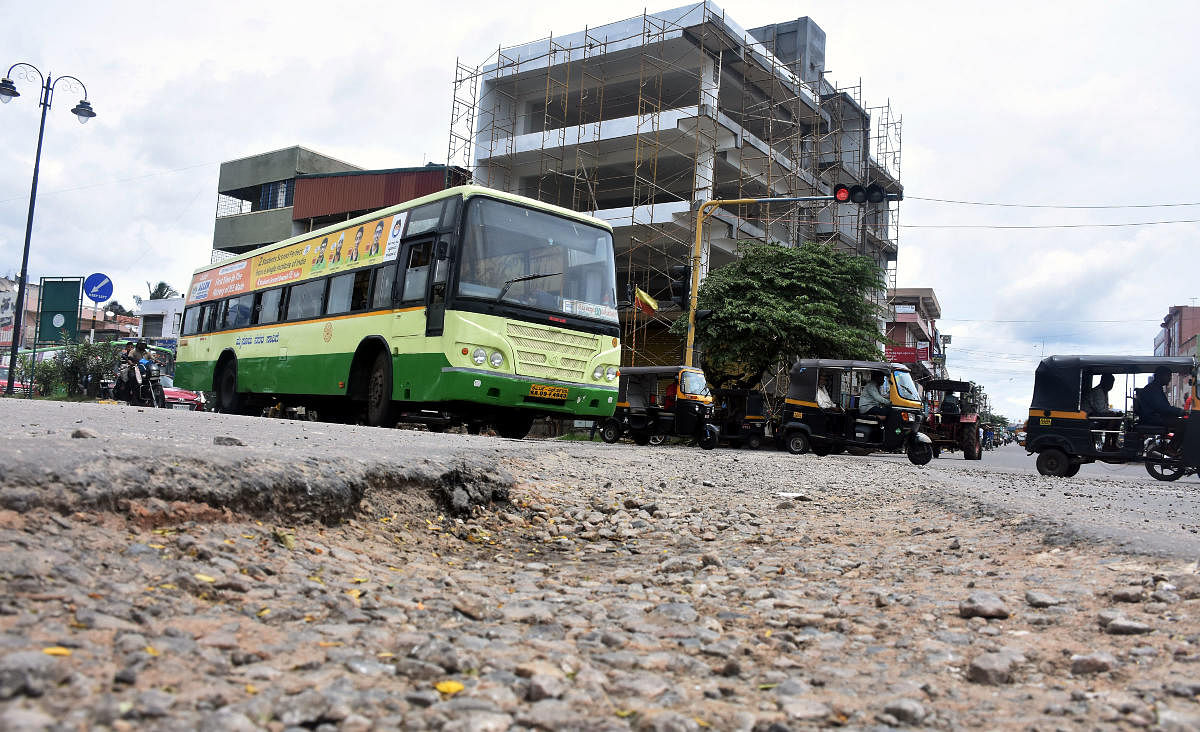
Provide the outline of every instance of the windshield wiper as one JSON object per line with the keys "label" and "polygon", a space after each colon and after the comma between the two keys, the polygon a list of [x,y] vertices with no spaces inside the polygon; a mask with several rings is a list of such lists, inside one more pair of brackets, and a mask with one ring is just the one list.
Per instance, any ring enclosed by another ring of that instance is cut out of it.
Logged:
{"label": "windshield wiper", "polygon": [[562,275],[560,271],[559,273],[551,273],[541,274],[537,273],[521,276],[507,280],[504,284],[494,302],[500,302],[511,286],[516,283],[538,279]]}

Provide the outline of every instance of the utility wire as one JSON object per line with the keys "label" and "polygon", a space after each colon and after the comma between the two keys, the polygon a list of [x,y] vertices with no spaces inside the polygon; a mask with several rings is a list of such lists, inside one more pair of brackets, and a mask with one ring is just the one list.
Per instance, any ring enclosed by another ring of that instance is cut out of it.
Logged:
{"label": "utility wire", "polygon": [[1026,204],[970,201],[906,195],[905,199],[964,205],[1023,208],[1064,209],[1115,209],[1138,208],[1156,208],[1200,206],[1200,202],[1143,204],[1080,204],[1076,205],[1066,204]]}
{"label": "utility wire", "polygon": [[1200,223],[1200,219],[1185,219],[1183,220],[1169,220],[1138,222],[1109,223],[1073,224],[1015,225],[981,225],[959,224],[930,225],[908,224],[900,223],[895,225],[900,228],[943,229],[1061,229],[1086,228],[1105,228],[1128,227],[1190,223]]}

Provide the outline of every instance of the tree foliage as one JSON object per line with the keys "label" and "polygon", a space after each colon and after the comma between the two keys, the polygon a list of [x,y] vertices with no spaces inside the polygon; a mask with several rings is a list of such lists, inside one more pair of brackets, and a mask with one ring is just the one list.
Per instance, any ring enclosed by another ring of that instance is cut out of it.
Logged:
{"label": "tree foliage", "polygon": [[134,313],[116,300],[112,300],[102,305],[104,309],[120,316],[133,316]]}
{"label": "tree foliage", "polygon": [[148,299],[153,300],[167,299],[178,296],[180,293],[174,288],[164,281],[160,281],[152,286],[150,282],[146,282],[149,294]]}
{"label": "tree foliage", "polygon": [[[805,357],[879,360],[881,336],[877,326],[878,308],[865,298],[870,292],[885,287],[879,268],[872,260],[839,252],[827,244],[805,243],[797,248],[742,241],[737,261],[708,273],[698,293],[698,309],[712,312],[696,324],[695,342],[703,352],[703,367],[718,387],[736,382],[745,387],[754,386],[770,367]],[[681,335],[686,332],[687,318],[678,320],[673,331]]]}

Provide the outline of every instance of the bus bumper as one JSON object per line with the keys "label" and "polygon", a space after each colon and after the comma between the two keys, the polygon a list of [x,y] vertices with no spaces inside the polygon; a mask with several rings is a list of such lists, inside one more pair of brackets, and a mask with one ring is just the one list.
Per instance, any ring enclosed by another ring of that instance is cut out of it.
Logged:
{"label": "bus bumper", "polygon": [[441,376],[444,393],[456,395],[456,399],[466,399],[477,404],[511,408],[522,408],[548,414],[559,414],[584,419],[611,416],[615,410],[618,390],[616,385],[593,385],[542,379],[468,368],[443,367]]}

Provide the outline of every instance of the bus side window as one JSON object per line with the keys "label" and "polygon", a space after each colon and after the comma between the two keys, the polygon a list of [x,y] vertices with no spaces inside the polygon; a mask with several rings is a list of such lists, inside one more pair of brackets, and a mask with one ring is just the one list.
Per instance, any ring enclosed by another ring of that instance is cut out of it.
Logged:
{"label": "bus side window", "polygon": [[231,298],[226,304],[224,323],[223,328],[240,328],[249,325],[252,309],[253,295],[244,295],[239,297]]}
{"label": "bus side window", "polygon": [[367,295],[370,278],[370,272],[366,270],[360,270],[331,278],[326,313],[331,314],[337,314],[364,310],[367,306]]}
{"label": "bus side window", "polygon": [[219,303],[210,303],[203,306],[200,321],[200,332],[206,333],[215,330],[217,326],[218,306]]}
{"label": "bus side window", "polygon": [[375,279],[372,300],[372,308],[391,307],[393,294],[393,287],[395,279],[396,269],[396,263],[389,263],[384,266],[373,270]]}
{"label": "bus side window", "polygon": [[317,317],[321,314],[325,290],[326,280],[321,279],[290,286],[289,291],[287,309],[287,320],[294,320]]}
{"label": "bus side window", "polygon": [[405,237],[409,237],[436,229],[441,218],[444,201],[438,201],[417,207],[410,212]]}
{"label": "bus side window", "polygon": [[280,315],[280,311],[281,297],[283,292],[283,288],[276,288],[258,294],[256,297],[258,301],[256,307],[255,322],[261,324],[268,324],[278,322]]}
{"label": "bus side window", "polygon": [[354,283],[355,273],[348,273],[330,278],[329,294],[325,312],[329,314],[339,314],[349,312],[351,308],[351,299]]}
{"label": "bus side window", "polygon": [[351,311],[354,312],[365,310],[369,307],[368,297],[370,284],[371,274],[370,270],[360,270],[355,272],[355,276],[351,299]]}
{"label": "bus side window", "polygon": [[199,331],[201,307],[193,307],[185,310],[183,319],[182,336],[196,335]]}
{"label": "bus side window", "polygon": [[404,279],[402,300],[406,301],[423,300],[428,278],[432,241],[424,241],[410,246]]}

